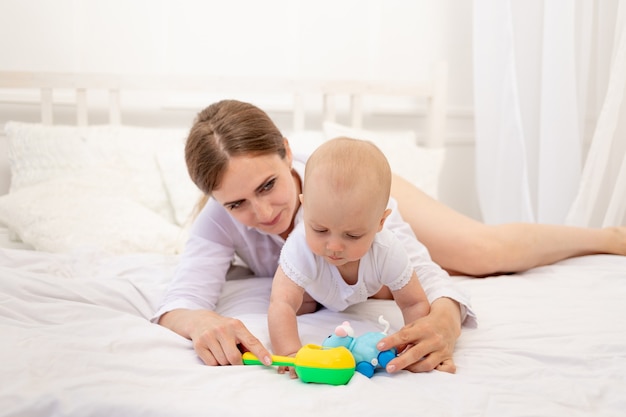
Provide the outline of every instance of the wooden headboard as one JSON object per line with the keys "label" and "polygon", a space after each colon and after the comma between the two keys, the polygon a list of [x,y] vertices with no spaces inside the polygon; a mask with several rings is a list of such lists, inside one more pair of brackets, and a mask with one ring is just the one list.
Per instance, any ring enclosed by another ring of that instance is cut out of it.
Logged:
{"label": "wooden headboard", "polygon": [[[416,83],[369,81],[297,79],[260,77],[223,77],[188,75],[133,75],[82,73],[24,72],[0,72],[0,104],[18,104],[24,100],[18,94],[1,94],[10,90],[30,91],[29,101],[38,103],[40,110],[40,121],[44,124],[54,124],[54,106],[59,104],[57,96],[61,91],[64,97],[63,105],[75,106],[76,124],[80,126],[89,125],[90,95],[96,91],[108,95],[107,103],[108,123],[123,124],[125,96],[130,93],[134,94],[147,93],[152,94],[150,101],[158,92],[195,93],[205,93],[213,95],[253,94],[279,94],[290,98],[289,110],[292,130],[299,131],[309,128],[305,123],[310,99],[320,101],[322,121],[335,121],[339,112],[336,102],[342,96],[348,100],[347,110],[350,126],[361,129],[366,114],[370,111],[364,103],[367,97],[399,97],[420,99],[426,104],[418,109],[404,111],[423,112],[426,122],[422,136],[423,145],[430,147],[442,147],[444,142],[447,95],[447,63],[439,62],[433,68],[431,79]],[[173,106],[192,106],[190,102]]]}

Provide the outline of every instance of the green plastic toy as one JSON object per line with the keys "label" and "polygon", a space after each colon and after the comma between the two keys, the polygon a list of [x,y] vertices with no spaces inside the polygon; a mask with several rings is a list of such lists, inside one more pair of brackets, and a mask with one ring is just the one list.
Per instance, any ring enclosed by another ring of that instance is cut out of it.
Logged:
{"label": "green plastic toy", "polygon": [[[309,344],[302,347],[297,353],[295,357],[272,355],[272,365],[281,366],[293,366],[300,380],[307,383],[317,383],[333,385],[343,385],[347,384],[355,372],[356,363],[352,354],[348,349],[342,346],[340,347],[326,348],[318,345]],[[264,365],[261,361],[250,352],[245,352],[242,357],[244,365]]]}

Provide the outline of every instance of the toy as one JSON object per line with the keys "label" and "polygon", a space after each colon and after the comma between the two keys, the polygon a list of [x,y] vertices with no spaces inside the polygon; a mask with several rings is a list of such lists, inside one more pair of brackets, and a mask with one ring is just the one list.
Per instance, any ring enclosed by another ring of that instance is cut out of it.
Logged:
{"label": "toy", "polygon": [[354,331],[349,322],[345,321],[339,326],[335,330],[321,345],[325,347],[333,347],[344,346],[351,352],[354,357],[356,364],[356,371],[370,378],[372,377],[376,368],[380,367],[384,368],[397,354],[397,350],[394,348],[384,351],[380,351],[375,347],[381,339],[386,336],[389,329],[389,324],[381,315],[379,318],[379,323],[385,326],[383,332],[369,332],[357,337],[354,336]]}
{"label": "toy", "polygon": [[[330,348],[325,348],[318,345],[309,344],[302,347],[297,353],[295,358],[284,356],[272,355],[272,365],[285,366],[293,366],[300,380],[309,383],[318,383],[334,385],[343,385],[347,384],[355,372],[355,361],[352,353],[343,346]],[[244,365],[262,365],[263,363],[250,352],[245,352],[242,356]]]}

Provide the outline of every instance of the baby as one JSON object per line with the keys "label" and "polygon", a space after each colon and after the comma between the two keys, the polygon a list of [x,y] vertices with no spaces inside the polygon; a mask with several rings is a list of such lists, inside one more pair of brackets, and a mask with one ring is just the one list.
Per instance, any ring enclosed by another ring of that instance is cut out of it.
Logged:
{"label": "baby", "polygon": [[[302,346],[298,332],[296,315],[315,311],[318,303],[334,311],[341,311],[351,305],[373,298],[394,299],[400,309],[406,324],[429,314],[430,305],[407,254],[400,242],[392,232],[384,228],[384,223],[391,211],[388,207],[392,175],[389,164],[383,153],[371,142],[341,137],[323,143],[307,160],[302,193],[299,197],[302,204],[303,221],[298,224],[287,240],[280,255],[279,266],[274,277],[268,313],[269,332],[274,353],[293,357]],[[285,373],[286,367],[280,367],[278,372]],[[289,374],[296,377],[293,367]]]}

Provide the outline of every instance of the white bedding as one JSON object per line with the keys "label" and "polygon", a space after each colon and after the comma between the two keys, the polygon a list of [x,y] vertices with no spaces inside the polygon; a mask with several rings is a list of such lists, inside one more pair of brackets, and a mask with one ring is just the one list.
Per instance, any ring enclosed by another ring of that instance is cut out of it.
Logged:
{"label": "white bedding", "polygon": [[[177,261],[177,255],[144,254],[107,256],[87,251],[58,254],[0,248],[0,416],[234,416],[285,415],[318,416],[331,415],[380,416],[624,416],[626,409],[626,257],[599,255],[576,258],[516,275],[482,279],[454,278],[472,293],[472,304],[479,318],[478,329],[464,329],[456,347],[455,360],[459,371],[454,375],[438,372],[419,374],[403,372],[392,376],[378,372],[371,380],[357,373],[346,386],[306,384],[260,366],[209,367],[200,363],[189,341],[147,320],[160,300]],[[350,319],[357,333],[379,329],[375,319],[381,313],[392,322],[392,331],[400,326],[401,317],[392,301],[371,300],[342,313],[322,311],[299,318],[303,341],[319,344],[338,323]],[[256,278],[228,281],[218,311],[240,319],[267,345],[266,317],[270,279]]]}
{"label": "white bedding", "polygon": [[[183,131],[117,126],[62,127],[11,122],[6,128],[11,172],[11,192],[0,197],[0,313],[0,416],[297,416],[351,415],[358,416],[624,416],[626,407],[626,257],[599,255],[576,258],[516,275],[481,279],[453,278],[469,290],[479,321],[478,329],[464,329],[454,353],[458,374],[401,372],[392,376],[382,372],[369,379],[357,373],[346,386],[306,384],[260,366],[207,367],[200,362],[189,341],[150,321],[173,274],[193,206],[200,194],[188,177],[182,156]],[[414,131],[377,134],[326,123],[323,130],[287,135],[295,152],[307,152],[329,136],[346,135],[373,140],[386,152],[394,169],[435,196],[444,150],[415,147]],[[392,301],[371,300],[341,313],[322,311],[299,318],[303,342],[320,344],[341,321],[350,320],[357,334],[380,329],[376,319],[382,313],[396,331],[401,325],[401,315]],[[270,278],[242,278],[228,282],[217,309],[224,315],[238,318],[270,348],[266,319]]]}

